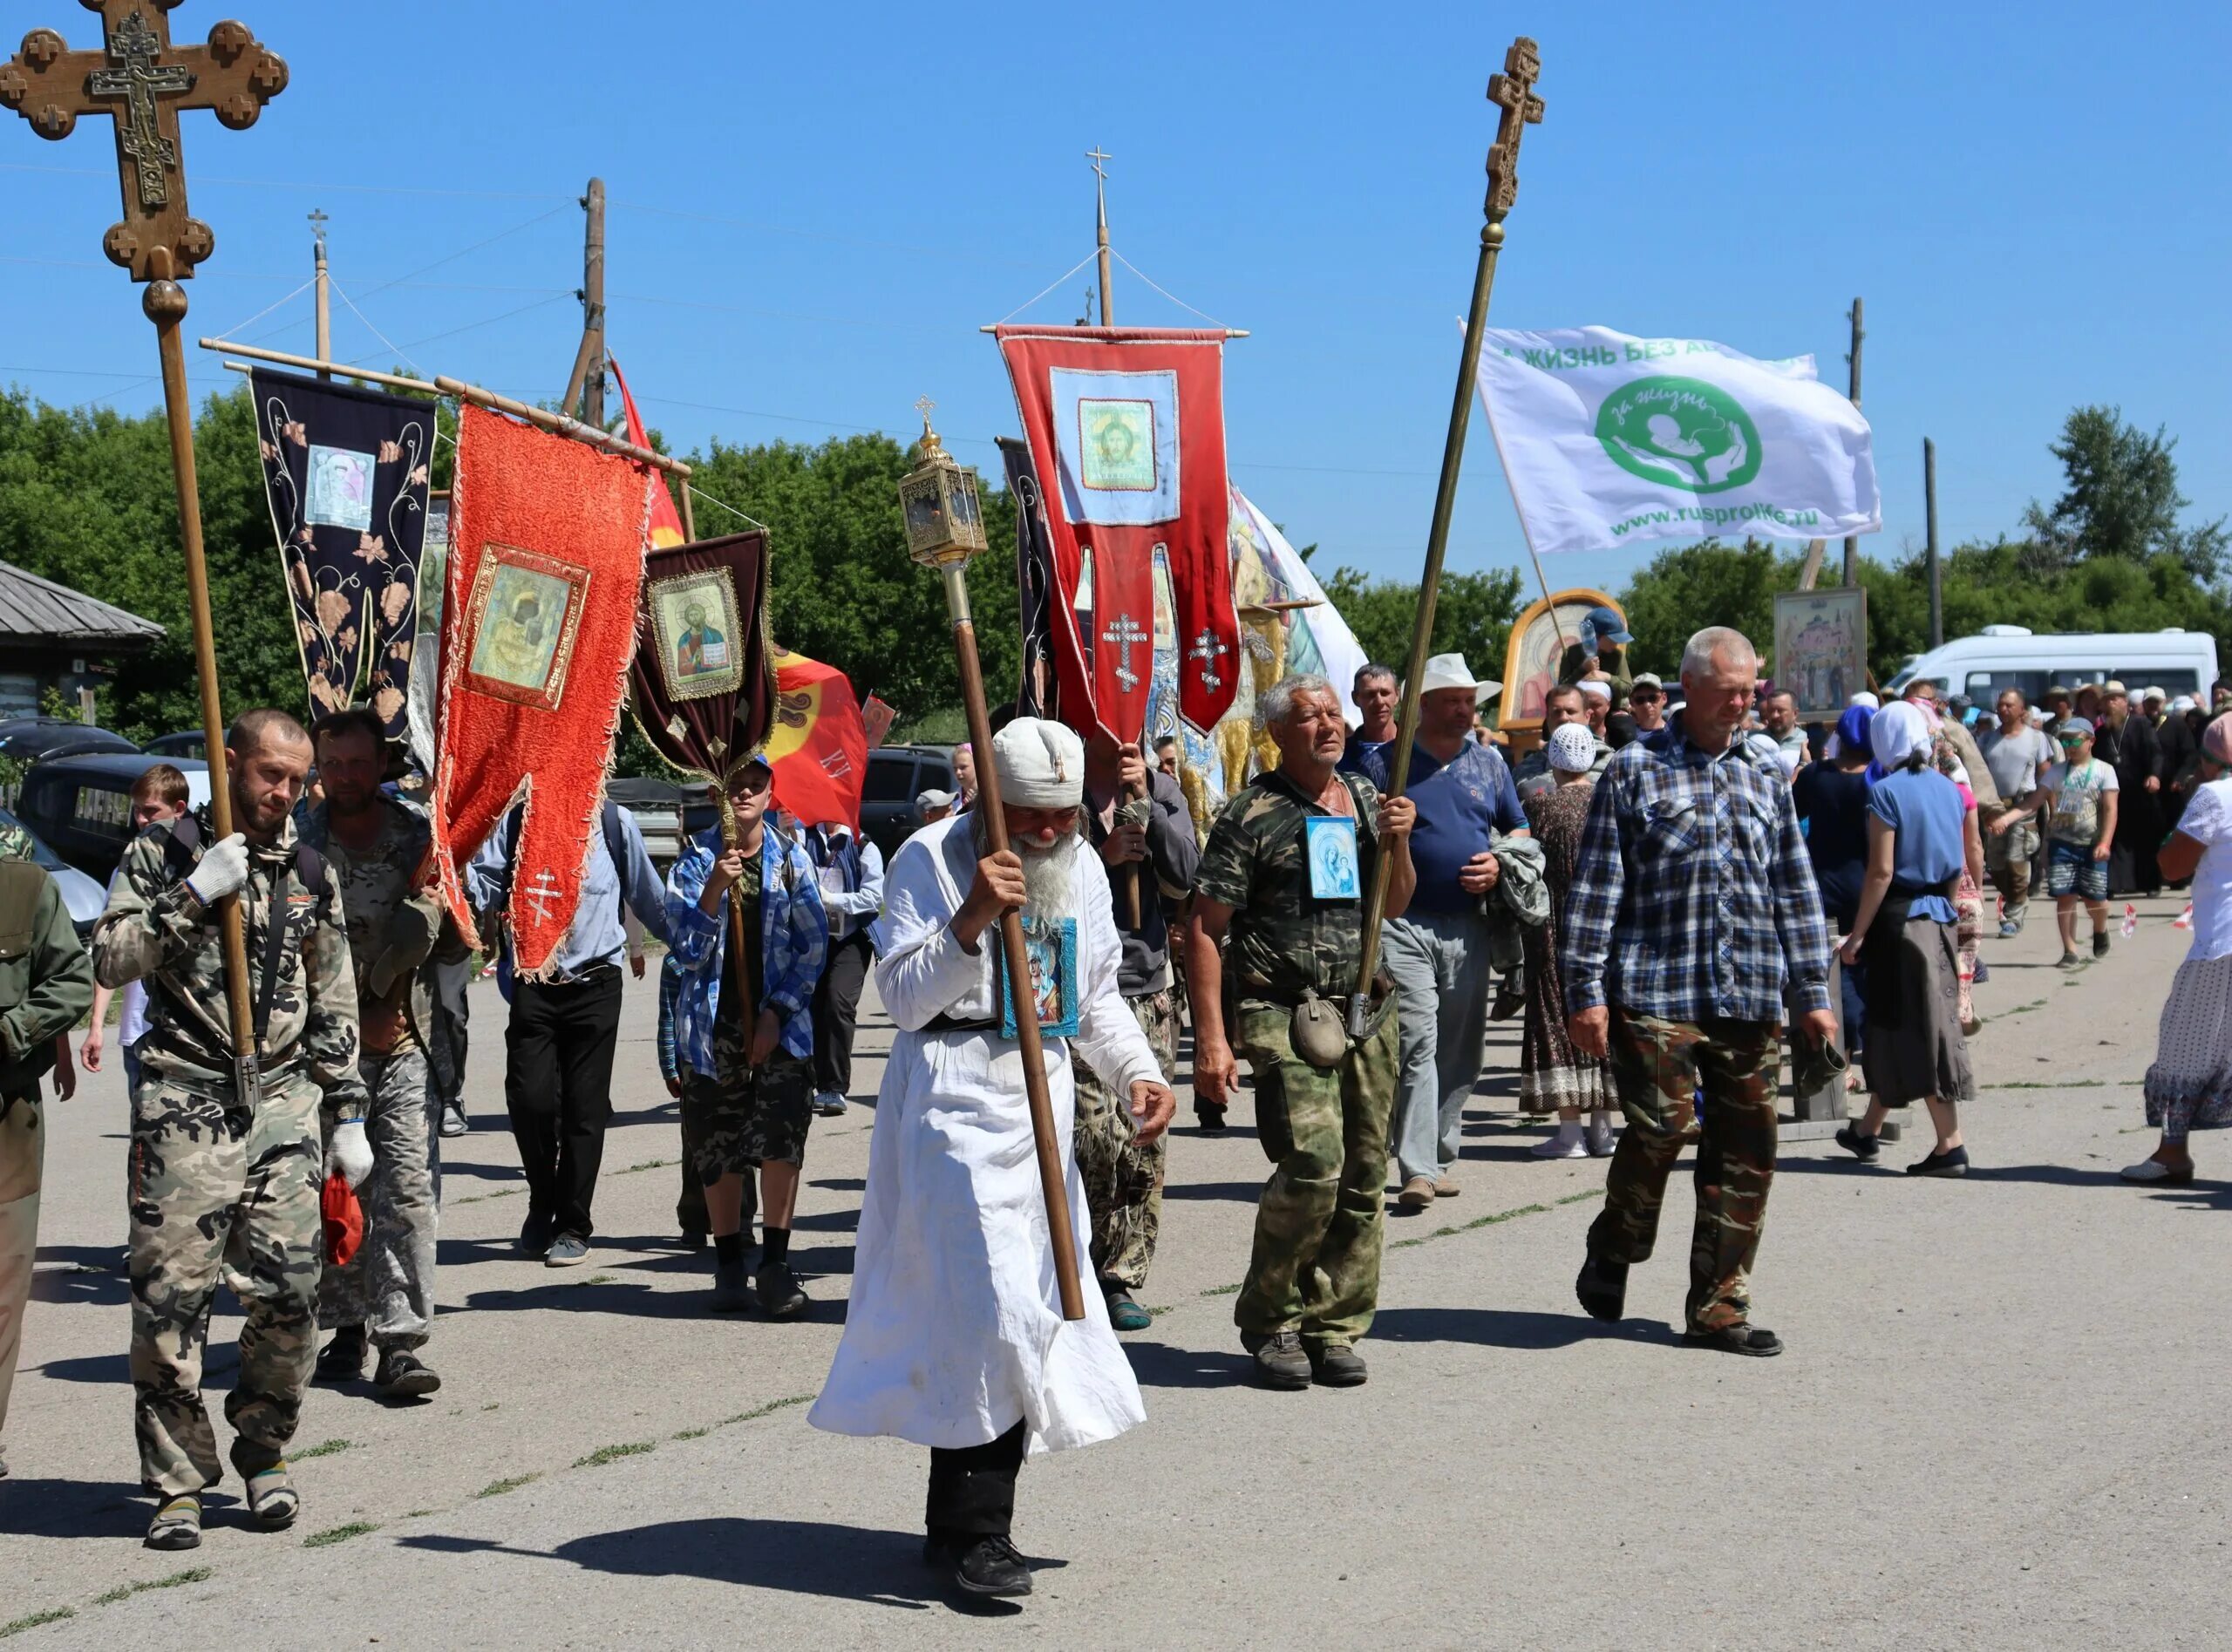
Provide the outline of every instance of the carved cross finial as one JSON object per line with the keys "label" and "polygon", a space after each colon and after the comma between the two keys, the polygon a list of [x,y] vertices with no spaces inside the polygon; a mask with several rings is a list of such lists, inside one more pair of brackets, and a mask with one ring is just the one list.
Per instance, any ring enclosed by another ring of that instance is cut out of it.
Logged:
{"label": "carved cross finial", "polygon": [[1085,158],[1092,161],[1097,177],[1105,182],[1106,175],[1103,163],[1113,159],[1113,155],[1100,150],[1096,146],[1094,150],[1087,152]]}
{"label": "carved cross finial", "polygon": [[1517,167],[1524,126],[1541,122],[1546,105],[1533,91],[1541,68],[1537,43],[1530,37],[1519,37],[1507,52],[1504,71],[1492,76],[1486,96],[1501,108],[1495,143],[1490,148],[1487,166],[1490,183],[1485,208],[1491,220],[1500,219],[1514,203],[1518,187]]}
{"label": "carved cross finial", "polygon": [[307,216],[312,226],[317,247],[322,252],[326,245],[326,225],[330,221],[328,215],[319,209],[313,209]]}
{"label": "carved cross finial", "polygon": [[925,394],[914,405],[923,422],[925,438],[933,434],[930,415],[936,404]]}
{"label": "carved cross finial", "polygon": [[174,278],[184,278],[214,249],[212,231],[187,212],[178,117],[182,109],[209,109],[228,129],[245,129],[288,85],[288,66],[236,21],[219,22],[201,46],[174,47],[167,14],[180,0],[80,0],[103,17],[103,48],[72,52],[60,33],[43,28],[26,34],[17,55],[0,65],[0,105],[22,113],[40,137],[57,141],[70,135],[80,116],[105,114],[113,119],[125,216],[104,238],[106,255],[142,282],[157,279],[159,262]]}

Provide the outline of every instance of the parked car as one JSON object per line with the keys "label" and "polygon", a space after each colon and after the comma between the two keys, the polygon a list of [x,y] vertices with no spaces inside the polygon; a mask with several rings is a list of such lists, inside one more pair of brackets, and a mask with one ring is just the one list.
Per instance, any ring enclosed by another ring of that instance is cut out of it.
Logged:
{"label": "parked car", "polygon": [[149,753],[173,759],[186,758],[206,760],[208,754],[207,742],[203,731],[198,730],[175,731],[160,736],[147,742],[144,749]]}
{"label": "parked car", "polygon": [[63,860],[105,885],[132,836],[130,791],[140,776],[157,763],[172,761],[186,776],[190,801],[196,806],[209,800],[208,766],[199,760],[166,758],[136,751],[66,756],[38,763],[25,773],[16,804],[15,813],[32,832],[50,843]]}
{"label": "parked car", "polygon": [[97,880],[64,861],[27,824],[3,810],[0,810],[0,826],[15,826],[22,827],[32,840],[32,860],[48,871],[58,887],[80,942],[89,942],[93,927],[106,906],[105,880]]}
{"label": "parked car", "polygon": [[52,757],[89,752],[137,753],[141,748],[117,732],[65,718],[32,717],[0,720],[0,755],[28,765]]}
{"label": "parked car", "polygon": [[950,746],[898,745],[877,748],[869,752],[861,806],[861,832],[888,860],[901,844],[924,824],[915,799],[923,790],[955,791],[956,785]]}
{"label": "parked car", "polygon": [[650,858],[664,870],[678,857],[684,840],[718,821],[719,812],[710,786],[703,782],[687,785],[654,777],[614,778],[608,783],[607,796],[633,815]]}
{"label": "parked car", "polygon": [[2035,705],[2050,686],[2072,687],[2084,683],[2120,679],[2135,699],[2144,687],[2161,686],[2171,696],[2190,695],[2206,705],[2217,680],[2218,661],[2215,640],[2208,633],[2173,628],[2146,633],[2035,634],[2024,626],[1988,624],[1978,635],[1956,639],[1916,657],[1892,679],[1888,691],[1900,694],[1917,676],[1935,681],[1943,695],[1964,695],[1989,713],[2002,689],[2016,687]]}

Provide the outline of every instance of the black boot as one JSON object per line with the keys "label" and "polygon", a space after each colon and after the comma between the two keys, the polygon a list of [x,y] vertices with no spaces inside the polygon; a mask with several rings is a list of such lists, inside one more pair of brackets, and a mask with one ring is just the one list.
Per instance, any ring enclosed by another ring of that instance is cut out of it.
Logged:
{"label": "black boot", "polygon": [[319,1384],[337,1385],[362,1380],[367,1348],[364,1327],[357,1325],[341,1327],[316,1359],[313,1380]]}
{"label": "black boot", "polygon": [[1615,1322],[1623,1316],[1624,1294],[1629,1269],[1627,1263],[1609,1261],[1591,1255],[1586,1259],[1575,1282],[1575,1295],[1581,1306],[1594,1318]]}
{"label": "black boot", "polygon": [[924,1563],[941,1569],[949,1569],[956,1587],[970,1595],[998,1598],[1024,1596],[1031,1593],[1032,1582],[1028,1565],[1012,1542],[1004,1535],[949,1535],[933,1533],[925,1540]]}

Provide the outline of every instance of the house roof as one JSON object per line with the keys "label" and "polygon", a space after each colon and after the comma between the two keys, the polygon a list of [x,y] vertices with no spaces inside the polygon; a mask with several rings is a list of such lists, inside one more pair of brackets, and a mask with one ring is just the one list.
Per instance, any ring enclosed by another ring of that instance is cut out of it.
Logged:
{"label": "house roof", "polygon": [[161,625],[3,561],[0,561],[0,644],[51,642],[131,649],[145,647],[166,635]]}

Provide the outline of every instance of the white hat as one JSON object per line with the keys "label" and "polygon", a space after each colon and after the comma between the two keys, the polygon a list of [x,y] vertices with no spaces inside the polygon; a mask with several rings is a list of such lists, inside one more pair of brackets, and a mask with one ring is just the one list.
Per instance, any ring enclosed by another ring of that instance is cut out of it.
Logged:
{"label": "white hat", "polygon": [[932,787],[918,793],[915,800],[918,809],[926,812],[934,809],[949,808],[956,800],[954,792]]}
{"label": "white hat", "polygon": [[1596,750],[1596,738],[1584,724],[1567,723],[1552,731],[1547,743],[1548,762],[1552,768],[1568,773],[1586,772],[1594,767]]}
{"label": "white hat", "polygon": [[1850,697],[1848,704],[1852,706],[1863,706],[1872,710],[1880,709],[1880,702],[1878,697],[1871,692],[1863,690],[1855,693]]}
{"label": "white hat", "polygon": [[1584,679],[1575,685],[1583,696],[1602,698],[1609,702],[1613,696],[1609,683],[1597,679]]}
{"label": "white hat", "polygon": [[1003,803],[1027,808],[1060,809],[1078,806],[1082,799],[1085,773],[1084,748],[1079,735],[1061,724],[1039,718],[1017,717],[993,737],[995,761]]}
{"label": "white hat", "polygon": [[1474,697],[1476,706],[1484,704],[1500,695],[1503,686],[1500,682],[1481,683],[1476,686]]}
{"label": "white hat", "polygon": [[2198,704],[2191,696],[2181,695],[2172,701],[2169,709],[2176,712],[2182,712],[2196,709]]}
{"label": "white hat", "polygon": [[2151,685],[2143,690],[2140,697],[2142,703],[2147,700],[2167,700],[2167,697],[2165,690],[2158,685]]}
{"label": "white hat", "polygon": [[1421,694],[1439,690],[1461,689],[1477,691],[1480,685],[1474,678],[1461,653],[1446,653],[1432,656],[1426,662],[1421,682]]}

